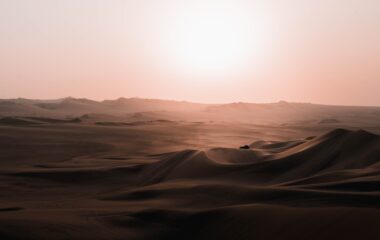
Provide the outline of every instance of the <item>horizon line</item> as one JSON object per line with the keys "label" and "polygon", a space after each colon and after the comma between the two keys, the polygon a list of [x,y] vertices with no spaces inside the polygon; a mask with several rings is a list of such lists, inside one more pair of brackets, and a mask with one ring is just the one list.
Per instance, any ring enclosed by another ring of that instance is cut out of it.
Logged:
{"label": "horizon line", "polygon": [[2,100],[8,101],[15,100],[21,100],[44,101],[53,101],[69,99],[74,99],[78,100],[82,99],[84,100],[88,100],[100,103],[106,101],[114,101],[122,99],[130,99],[151,100],[166,101],[179,102],[183,102],[196,104],[211,105],[217,105],[240,104],[273,104],[280,103],[301,104],[306,104],[326,106],[349,107],[374,107],[378,108],[380,105],[362,105],[330,104],[311,102],[296,102],[284,100],[280,100],[272,102],[256,102],[242,101],[220,102],[215,102],[209,103],[193,101],[185,100],[171,99],[163,98],[159,98],[137,97],[138,96],[130,97],[119,97],[112,99],[105,98],[103,99],[93,99],[85,97],[80,97],[66,96],[68,97],[46,98],[28,98],[24,97],[4,98],[0,98],[0,102]]}

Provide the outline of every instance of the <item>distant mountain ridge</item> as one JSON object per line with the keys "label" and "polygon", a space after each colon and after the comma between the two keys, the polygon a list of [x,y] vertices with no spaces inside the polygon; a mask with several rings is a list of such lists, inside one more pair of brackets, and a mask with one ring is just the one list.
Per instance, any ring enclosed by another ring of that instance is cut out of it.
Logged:
{"label": "distant mountain ridge", "polygon": [[[96,101],[84,98],[77,98],[67,97],[67,98],[48,100],[37,100],[20,98],[16,99],[0,99],[0,116],[17,116],[62,117],[79,117],[90,114],[119,116],[126,117],[139,117],[143,118],[147,115],[150,120],[158,119],[177,120],[204,121],[231,121],[254,122],[260,123],[265,122],[271,123],[276,122],[313,121],[321,122],[324,124],[335,124],[344,123],[345,119],[354,117],[358,119],[376,123],[377,119],[380,115],[380,107],[335,106],[306,103],[294,103],[282,101],[275,103],[242,103],[244,102],[221,104],[207,104],[182,101],[152,99],[134,98],[120,98],[113,100]],[[323,119],[334,119],[334,121],[327,121]]]}
{"label": "distant mountain ridge", "polygon": [[152,111],[160,111],[201,110],[207,104],[202,104],[176,101],[166,100],[145,99],[135,98],[121,98],[113,100],[96,101],[84,98],[75,98],[69,97],[55,100],[38,100],[18,98],[19,99],[0,99],[0,115],[38,115],[42,114],[63,116],[66,115],[80,115],[92,113],[98,113],[118,115],[128,113]]}

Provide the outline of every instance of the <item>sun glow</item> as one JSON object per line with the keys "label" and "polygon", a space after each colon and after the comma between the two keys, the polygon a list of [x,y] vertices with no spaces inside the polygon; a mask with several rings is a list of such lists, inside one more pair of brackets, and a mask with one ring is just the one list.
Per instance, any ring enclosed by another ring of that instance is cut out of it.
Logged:
{"label": "sun glow", "polygon": [[258,54],[262,51],[263,43],[264,29],[254,14],[247,11],[244,7],[232,2],[221,1],[208,3],[198,1],[192,3],[176,12],[175,16],[170,24],[169,35],[166,48],[169,55],[169,62],[174,66],[182,71],[189,73],[224,74],[232,72],[248,66],[256,59]]}

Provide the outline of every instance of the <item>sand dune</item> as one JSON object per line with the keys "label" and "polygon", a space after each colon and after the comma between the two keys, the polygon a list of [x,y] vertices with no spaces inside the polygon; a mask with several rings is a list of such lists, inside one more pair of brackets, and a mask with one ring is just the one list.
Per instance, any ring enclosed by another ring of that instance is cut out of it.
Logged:
{"label": "sand dune", "polygon": [[[292,181],[292,186],[295,186],[295,182],[306,178],[310,179],[337,172],[337,176],[344,171],[352,171],[347,177],[352,180],[356,169],[360,177],[364,171],[367,174],[377,170],[380,165],[378,157],[380,153],[380,136],[364,131],[350,131],[342,129],[337,129],[319,137],[310,140],[272,143],[258,146],[257,142],[253,144],[250,150],[233,149],[223,148],[211,149],[206,151],[188,150],[160,155],[155,162],[143,166],[140,174],[141,182],[146,181],[156,183],[169,180],[182,179],[194,179],[199,180],[216,178],[231,181],[242,179],[246,181],[252,180],[252,184],[269,184],[273,185],[282,184]],[[264,147],[264,151],[260,151]]]}
{"label": "sand dune", "polygon": [[[282,102],[270,104],[255,104],[241,103],[212,105],[170,101],[139,99],[120,99],[100,102],[84,99],[68,98],[50,101],[21,99],[0,101],[0,239],[240,239],[376,239],[380,237],[379,225],[380,179],[380,132],[378,108],[325,106],[320,105]],[[339,119],[338,123],[328,119]]]}
{"label": "sand dune", "polygon": [[[279,136],[270,141],[268,132],[282,132],[266,126],[238,125],[198,124],[186,122],[153,122],[142,126],[133,124],[107,126],[64,120],[54,120],[43,118],[20,118],[44,123],[35,125],[2,125],[0,136],[1,145],[9,147],[0,150],[2,168],[1,172],[0,239],[243,239],[377,239],[380,235],[379,187],[380,177],[380,136],[364,130],[335,129],[315,137],[320,130],[311,126],[309,130],[302,129],[295,135],[296,128],[283,129],[284,136],[289,136],[293,131],[294,138]],[[250,149],[238,149],[239,144],[248,144]]]}

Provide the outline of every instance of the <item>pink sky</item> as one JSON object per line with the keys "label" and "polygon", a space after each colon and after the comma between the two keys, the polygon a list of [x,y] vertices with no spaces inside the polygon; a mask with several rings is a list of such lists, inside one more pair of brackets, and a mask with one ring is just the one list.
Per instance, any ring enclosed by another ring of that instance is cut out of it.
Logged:
{"label": "pink sky", "polygon": [[281,100],[330,104],[357,105],[380,105],[380,0],[296,0],[284,1],[278,0],[236,1],[196,0],[192,1],[172,0],[10,0],[0,2],[0,98],[58,98],[67,96],[82,97],[101,100],[122,97],[138,97],[171,99],[201,102],[272,102]]}

